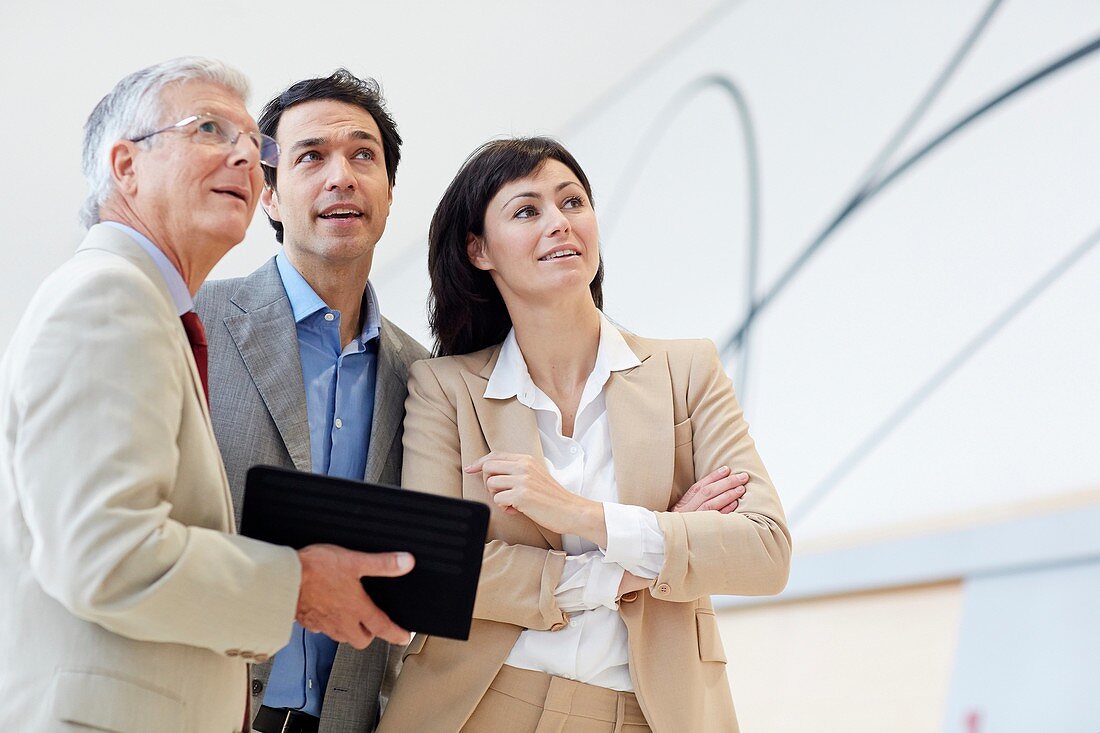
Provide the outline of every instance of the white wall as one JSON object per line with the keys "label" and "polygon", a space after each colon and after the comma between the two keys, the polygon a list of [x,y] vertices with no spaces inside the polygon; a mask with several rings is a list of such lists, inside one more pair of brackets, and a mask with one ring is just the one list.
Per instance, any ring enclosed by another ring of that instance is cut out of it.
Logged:
{"label": "white wall", "polygon": [[[1100,135],[1100,52],[1013,97],[930,154],[852,215],[761,312],[751,333],[744,401],[759,445],[793,520],[797,542],[847,536],[876,528],[987,510],[1009,503],[1100,487],[1100,378],[1100,235]],[[754,296],[765,294],[852,193],[864,173],[986,10],[986,0],[905,3],[775,0],[739,3],[573,131],[567,138],[596,183],[597,203],[614,221],[602,231],[608,269],[607,308],[613,317],[645,334],[727,338],[742,320],[748,298],[745,129],[727,95],[710,86],[667,114],[665,104],[705,74],[723,74],[740,88],[754,123],[760,174],[760,249]],[[925,115],[886,163],[886,170],[952,121],[1021,77],[1100,33],[1100,4],[1082,1],[1011,0],[998,4],[984,32]],[[730,363],[739,379],[742,366],[735,354]],[[657,118],[668,128],[649,136]]]}
{"label": "white wall", "polygon": [[[390,285],[384,266],[395,258],[424,263],[426,226],[438,198],[466,155],[485,139],[515,133],[556,132],[717,7],[719,0],[633,1],[626,13],[621,3],[567,0],[549,5],[533,0],[313,3],[279,0],[260,2],[196,0],[181,4],[160,4],[130,0],[61,0],[45,4],[23,0],[0,2],[0,135],[5,149],[0,188],[0,211],[6,226],[0,242],[0,345],[6,344],[27,300],[43,276],[71,254],[83,234],[75,219],[85,192],[79,166],[82,125],[91,109],[119,78],[136,69],[177,55],[196,54],[217,57],[242,69],[253,82],[252,112],[294,80],[329,73],[339,65],[380,80],[405,142],[389,224],[377,251],[376,272],[384,310],[412,331],[425,335],[422,286],[413,291]],[[260,212],[244,243],[230,253],[213,275],[223,277],[248,273],[275,252],[274,236]]]}
{"label": "white wall", "polygon": [[728,660],[728,676],[741,730],[748,733],[928,733],[938,728],[949,692],[964,594],[959,583],[947,583],[768,606],[734,609],[720,613],[719,622]]}
{"label": "white wall", "polygon": [[946,705],[942,729],[943,733],[1031,733],[1035,731],[1080,731],[1084,733],[1100,730],[1100,697],[1097,693],[1097,659],[1100,655],[1100,634],[1095,633],[1096,619],[1100,617],[1100,558],[1092,561],[982,577],[968,582],[963,596],[959,649],[952,676],[952,690]]}

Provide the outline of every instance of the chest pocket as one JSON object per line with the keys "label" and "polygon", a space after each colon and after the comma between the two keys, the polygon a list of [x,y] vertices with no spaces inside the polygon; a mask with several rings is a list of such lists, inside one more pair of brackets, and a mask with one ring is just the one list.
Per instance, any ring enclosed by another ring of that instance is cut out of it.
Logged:
{"label": "chest pocket", "polygon": [[712,610],[700,608],[696,610],[696,620],[700,660],[707,662],[719,662],[725,664],[727,660],[719,632],[716,616]]}
{"label": "chest pocket", "polygon": [[680,499],[680,498],[695,481],[695,477],[693,453],[693,428],[691,419],[687,418],[673,427],[674,449],[673,489],[671,493],[670,506]]}

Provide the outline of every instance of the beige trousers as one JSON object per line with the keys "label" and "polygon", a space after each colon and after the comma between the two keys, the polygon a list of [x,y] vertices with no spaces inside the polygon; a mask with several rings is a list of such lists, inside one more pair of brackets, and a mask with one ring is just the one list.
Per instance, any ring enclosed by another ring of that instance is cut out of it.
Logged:
{"label": "beige trousers", "polygon": [[503,666],[463,728],[463,733],[499,733],[503,731],[519,733],[649,733],[650,729],[633,693],[626,693],[519,668]]}

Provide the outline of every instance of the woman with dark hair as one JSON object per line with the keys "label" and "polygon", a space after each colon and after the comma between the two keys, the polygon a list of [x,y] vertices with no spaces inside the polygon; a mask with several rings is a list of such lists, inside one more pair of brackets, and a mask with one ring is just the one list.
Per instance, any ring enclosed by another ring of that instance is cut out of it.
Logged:
{"label": "woman with dark hair", "polygon": [[406,487],[485,502],[493,511],[469,643],[418,635],[407,650],[404,666],[382,722],[381,731],[737,731],[711,594],[777,594],[787,580],[791,545],[780,501],[755,449],[732,388],[711,342],[650,340],[619,330],[602,313],[602,267],[590,183],[573,157],[553,139],[530,138],[495,141],[480,147],[464,164],[435,211],[429,234],[430,317],[439,356],[411,367],[404,436],[403,482]]}

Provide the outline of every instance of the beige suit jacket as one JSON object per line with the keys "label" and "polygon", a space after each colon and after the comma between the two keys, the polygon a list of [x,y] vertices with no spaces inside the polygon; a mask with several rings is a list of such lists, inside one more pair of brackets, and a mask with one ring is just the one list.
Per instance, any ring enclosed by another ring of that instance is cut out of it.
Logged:
{"label": "beige suit jacket", "polygon": [[101,225],[92,228],[75,256],[48,278],[30,302],[0,365],[0,589],[0,730],[46,732],[93,729],[123,733],[227,733],[241,729],[246,702],[247,660],[274,653],[289,638],[301,572],[295,552],[235,535],[230,495],[190,347],[164,281],[147,254],[123,232]]}
{"label": "beige suit jacket", "polygon": [[[726,659],[710,599],[711,594],[765,595],[780,592],[788,577],[791,543],[780,501],[757,453],[730,382],[710,341],[659,341],[622,334],[642,364],[611,376],[605,392],[620,501],[655,510],[666,541],[666,564],[648,592],[625,595],[619,609],[629,631],[631,675],[639,703],[656,733],[738,731],[725,667]],[[491,502],[480,477],[464,474],[461,468],[491,450],[542,455],[534,413],[514,399],[485,399],[484,391],[499,354],[499,346],[471,354],[419,362],[411,369],[404,437],[403,486],[480,501],[491,506],[489,534],[469,642],[417,636],[411,645],[380,730],[453,733],[461,728],[485,692],[523,629],[558,630],[567,620],[552,595],[564,568],[561,538],[520,515],[507,515]],[[675,513],[667,511],[697,479],[724,464],[750,474],[749,490],[735,513]]]}

